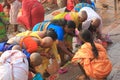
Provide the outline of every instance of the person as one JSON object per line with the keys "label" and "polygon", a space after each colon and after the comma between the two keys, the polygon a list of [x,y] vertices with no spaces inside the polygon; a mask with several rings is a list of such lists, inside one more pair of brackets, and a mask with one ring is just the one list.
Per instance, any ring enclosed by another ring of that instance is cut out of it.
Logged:
{"label": "person", "polygon": [[[48,23],[45,24],[43,21],[43,23],[39,23],[34,26],[33,31],[40,30],[44,30],[42,31],[49,29],[50,28],[54,29],[57,34],[58,38],[57,39],[57,45],[59,49],[63,51],[72,58],[73,55],[72,52],[70,52],[67,48],[64,43],[64,36],[65,34],[72,35],[73,37],[74,33],[75,27],[76,26],[74,22],[72,21],[67,21],[64,19],[56,19],[58,20],[53,20]],[[62,57],[61,55],[62,60],[64,60]],[[60,54],[62,54],[61,52]]]}
{"label": "person", "polygon": [[1,3],[0,6],[0,12],[3,12],[3,7]]}
{"label": "person", "polygon": [[[3,55],[6,56],[4,54],[8,51],[11,53],[11,52],[14,52],[11,55],[12,58],[14,58],[14,57],[19,57],[20,56],[20,58],[23,57],[25,58],[25,60],[27,59],[27,63],[29,67],[29,71],[32,72],[33,74],[35,74],[35,75],[42,75],[40,73],[37,72],[35,68],[36,68],[36,66],[38,66],[41,65],[42,62],[42,59],[40,53],[37,52],[33,52],[32,54],[31,53],[29,57],[26,54],[20,46],[15,44],[13,45],[8,46],[8,48],[6,48],[4,51],[1,51],[1,57],[3,57]],[[19,55],[19,56],[14,56],[14,53],[16,53],[17,55]],[[27,72],[27,77],[30,79],[31,77],[28,77],[28,72]],[[24,56],[22,55],[21,57],[20,54],[22,53],[22,54],[24,54]],[[21,53],[19,51],[16,51],[16,50],[20,50],[21,51]],[[39,76],[40,79],[42,79],[42,76],[41,77]],[[14,60],[10,62],[14,62]],[[19,74],[19,77],[21,74]],[[32,76],[32,78],[34,77]],[[34,78],[36,78],[36,76]],[[26,61],[25,61],[26,64]],[[22,66],[21,66],[22,69]],[[21,59],[20,60],[21,61]],[[18,53],[17,53],[18,52]],[[9,57],[9,56],[8,56]],[[2,77],[3,78],[3,77]],[[10,78],[9,78],[10,79]],[[25,78],[24,78],[25,79]],[[3,79],[4,80],[4,79]],[[5,80],[6,80],[6,79]]]}
{"label": "person", "polygon": [[72,11],[72,10],[77,3],[79,3],[79,0],[67,0],[67,6],[66,4],[65,12],[69,12]]}
{"label": "person", "polygon": [[74,11],[79,12],[81,8],[85,7],[89,7],[95,10],[96,10],[94,2],[91,2],[91,4],[83,2],[76,4],[73,9],[72,11]]}
{"label": "person", "polygon": [[[29,41],[29,37],[27,40],[27,38],[22,41],[24,43],[23,47],[24,46],[24,45],[28,47],[26,48],[22,47],[26,50],[23,50],[23,52],[28,56],[26,57],[30,57],[31,54],[34,54],[32,52],[36,51],[40,53],[42,52],[44,54],[41,54],[42,56],[43,61],[42,62],[41,66],[38,66],[38,69],[37,69],[41,75],[43,75],[49,63],[49,59],[51,55],[54,55],[55,59],[56,61],[57,59],[57,64],[60,64],[61,60],[59,55],[57,51],[56,50],[56,46],[54,49],[55,43],[56,38],[57,40],[57,36],[54,30],[52,29],[45,31],[34,31],[36,32],[29,31],[23,32],[18,34],[14,37],[7,41],[9,42],[6,43],[15,44],[20,44],[20,40],[25,37],[28,37],[28,36],[32,38],[32,42],[31,39]],[[34,45],[33,43],[34,40]],[[37,42],[37,46],[36,44]]]}
{"label": "person", "polygon": [[79,27],[83,21],[84,22],[87,18],[87,14],[86,11],[82,11],[78,13],[79,12],[70,11],[72,12],[66,12],[60,13],[54,16],[53,20],[56,19],[64,19],[68,21],[71,20],[75,22],[76,26],[76,28],[80,28]]}
{"label": "person", "polygon": [[47,31],[40,32],[40,31],[33,32],[31,31],[26,31],[21,33],[20,33],[15,36],[16,37],[10,38],[7,42],[7,43],[12,44],[18,44],[23,48],[25,49],[30,53],[37,51],[39,46],[43,47],[44,48],[51,47],[51,46],[56,39],[57,37],[56,33],[53,31],[48,32],[51,33],[52,34],[47,34],[46,35]]}
{"label": "person", "polygon": [[22,4],[21,3],[19,0],[7,0],[7,1],[10,5],[10,10],[9,15],[10,13],[9,17],[10,16],[9,20],[10,24],[12,24],[14,27],[14,32],[18,31],[18,25],[17,18],[19,10],[20,9]]}
{"label": "person", "polygon": [[15,45],[12,49],[13,50],[8,50],[2,53],[1,57],[0,58],[0,64],[1,62],[0,68],[0,72],[1,70],[0,75],[1,75],[0,79],[3,80],[12,80],[13,79],[18,80],[22,79],[23,80],[28,80],[28,70],[29,66],[28,68],[28,63],[27,59],[25,55],[21,50],[23,50],[19,47],[17,46],[19,45]]}
{"label": "person", "polygon": [[81,65],[84,70],[86,75],[90,78],[97,80],[102,80],[106,78],[108,76],[112,69],[112,65],[111,62],[108,57],[106,49],[99,43],[94,42],[93,36],[91,32],[87,29],[83,30],[80,34],[79,37],[82,41],[83,43],[82,45],[75,54],[71,61],[73,63],[77,64],[77,63]]}
{"label": "person", "polygon": [[5,15],[1,12],[0,13],[0,42],[3,42],[8,40],[7,34],[6,31],[7,33],[5,21],[3,16]]}
{"label": "person", "polygon": [[84,7],[79,11],[81,12],[82,11],[86,11],[87,15],[87,20],[82,23],[82,29],[89,29],[91,32],[90,28],[93,28],[94,25],[94,29],[97,29],[94,31],[98,33],[95,35],[98,35],[98,38],[101,39],[102,37],[101,33],[102,35],[102,31],[101,31],[103,26],[102,19],[100,15],[91,8],[89,7]]}
{"label": "person", "polygon": [[29,63],[29,71],[35,75],[36,76],[29,76],[29,80],[34,79],[32,80],[37,80],[35,79],[39,80],[43,80],[43,78],[41,74],[42,73],[39,73],[36,69],[36,67],[41,65],[42,63],[42,58],[41,54],[37,52],[33,52],[28,59]]}
{"label": "person", "polygon": [[17,18],[18,23],[25,26],[25,29],[29,30],[33,30],[32,29],[36,23],[37,24],[38,22],[42,22],[44,20],[44,16],[45,12],[43,7],[41,3],[36,0],[22,0],[22,15]]}

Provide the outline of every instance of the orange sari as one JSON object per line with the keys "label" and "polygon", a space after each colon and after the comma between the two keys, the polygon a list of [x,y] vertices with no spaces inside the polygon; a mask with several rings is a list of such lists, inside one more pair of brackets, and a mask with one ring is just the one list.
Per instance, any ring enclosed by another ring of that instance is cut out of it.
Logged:
{"label": "orange sari", "polygon": [[73,64],[75,62],[80,62],[80,63],[88,76],[95,79],[102,79],[106,77],[107,77],[107,75],[111,72],[112,68],[112,65],[109,59],[108,60],[108,56],[107,53],[105,49],[101,44],[97,43],[95,43],[95,45],[97,49],[99,54],[98,59],[94,58],[93,52],[92,51],[92,47],[90,43],[86,42],[86,43],[81,46],[81,47],[76,53],[72,59]]}

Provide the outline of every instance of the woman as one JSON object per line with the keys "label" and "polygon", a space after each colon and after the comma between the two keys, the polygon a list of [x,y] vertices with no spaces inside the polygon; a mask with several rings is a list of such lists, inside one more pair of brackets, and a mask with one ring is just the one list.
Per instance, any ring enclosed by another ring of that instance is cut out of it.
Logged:
{"label": "woman", "polygon": [[[57,42],[58,48],[64,52],[72,58],[73,56],[72,52],[69,51],[64,43],[64,38],[65,34],[72,35],[73,36],[74,35],[75,27],[76,26],[74,22],[69,20],[69,21],[64,20],[66,19],[59,19],[57,20],[53,20],[49,22],[45,22],[39,23],[34,26],[33,31],[40,30],[42,31],[43,29],[43,31],[49,29],[50,28],[54,29],[57,34],[58,38],[57,37]],[[62,61],[63,60],[64,60],[62,55],[61,54],[63,53],[60,53]]]}
{"label": "woman", "polygon": [[81,47],[76,53],[72,59],[72,62],[75,63],[79,63],[83,68],[85,72],[86,75],[87,73],[87,76],[96,80],[102,80],[106,78],[108,76],[112,69],[112,65],[109,59],[108,60],[108,56],[106,50],[101,44],[97,43],[94,42],[92,34],[89,30],[85,30],[81,32],[80,37],[83,42],[83,45]]}
{"label": "woman", "polygon": [[18,17],[18,23],[24,25],[27,30],[32,30],[33,26],[39,22],[42,22],[44,19],[44,12],[45,14],[44,8],[41,3],[36,0],[22,0],[22,15]]}

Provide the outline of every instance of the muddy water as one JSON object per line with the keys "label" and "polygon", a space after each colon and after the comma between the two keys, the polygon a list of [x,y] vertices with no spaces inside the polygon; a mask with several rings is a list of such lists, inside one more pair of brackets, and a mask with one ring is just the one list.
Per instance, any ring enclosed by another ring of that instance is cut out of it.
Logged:
{"label": "muddy water", "polygon": [[[117,2],[117,10],[115,10],[114,0],[96,0],[96,7],[97,7],[97,11],[100,14],[103,20],[103,26],[108,26],[113,23],[115,21],[119,19],[120,19],[120,0],[119,3]],[[118,0],[117,0],[118,1]]]}

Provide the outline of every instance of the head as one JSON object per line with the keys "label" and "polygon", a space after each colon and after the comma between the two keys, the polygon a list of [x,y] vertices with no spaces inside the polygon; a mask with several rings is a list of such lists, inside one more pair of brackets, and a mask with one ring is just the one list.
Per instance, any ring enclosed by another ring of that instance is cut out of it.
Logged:
{"label": "head", "polygon": [[40,46],[43,48],[49,48],[53,45],[54,41],[51,37],[44,37],[41,41]]}
{"label": "head", "polygon": [[74,36],[75,35],[75,31],[76,25],[74,21],[70,20],[69,21],[68,19],[67,24],[64,28],[65,33],[70,34],[68,35]]}
{"label": "head", "polygon": [[12,50],[18,50],[22,51],[22,48],[18,45],[14,45],[12,48]]}
{"label": "head", "polygon": [[30,64],[33,68],[40,65],[42,63],[42,59],[40,53],[35,52],[31,54],[30,57]]}
{"label": "head", "polygon": [[96,31],[99,26],[101,22],[99,18],[94,18],[91,20],[90,27],[88,29],[92,32],[96,32]]}
{"label": "head", "polygon": [[81,11],[80,10],[78,14],[79,20],[81,23],[83,22],[87,19],[87,15],[86,11],[82,10]]}
{"label": "head", "polygon": [[80,36],[80,39],[84,42],[93,42],[93,38],[92,34],[89,30],[85,29],[87,30],[82,30],[82,33],[81,31],[79,38]]}
{"label": "head", "polygon": [[45,36],[46,37],[51,37],[53,40],[54,42],[57,38],[57,35],[54,29],[50,28],[50,29],[46,31]]}
{"label": "head", "polygon": [[62,19],[54,19],[56,20],[51,20],[51,24],[52,23],[56,25],[62,26],[62,27],[66,25],[67,21],[68,20]]}
{"label": "head", "polygon": [[91,44],[92,48],[93,54],[95,57],[96,59],[98,56],[98,52],[96,47],[94,43],[93,37],[91,31],[90,32],[87,28],[86,30],[84,30],[81,32],[79,37],[80,37],[83,42],[87,42]]}

